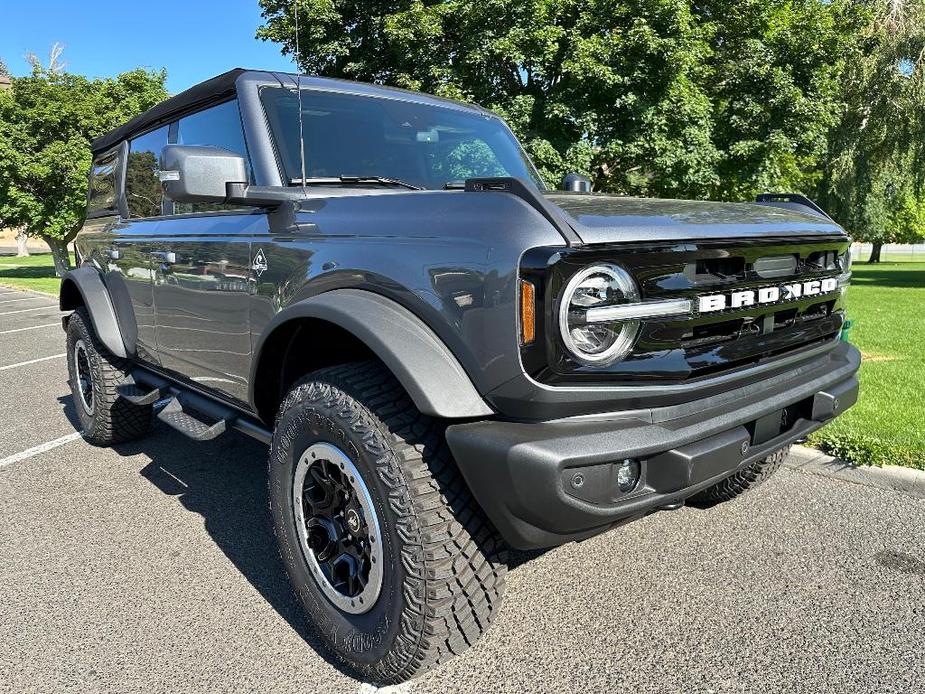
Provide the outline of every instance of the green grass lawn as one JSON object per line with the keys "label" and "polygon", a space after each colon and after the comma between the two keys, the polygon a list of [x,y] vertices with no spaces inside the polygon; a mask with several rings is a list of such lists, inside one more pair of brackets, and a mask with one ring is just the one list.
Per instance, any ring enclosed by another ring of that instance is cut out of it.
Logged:
{"label": "green grass lawn", "polygon": [[811,437],[811,442],[832,454],[858,464],[896,464],[925,469],[925,311],[925,263],[891,263],[874,265],[856,264],[848,297],[848,313],[853,322],[849,338],[862,351],[861,390],[858,403],[843,416]]}
{"label": "green grass lawn", "polygon": [[50,253],[34,254],[24,258],[19,258],[8,256],[0,256],[0,286],[7,286],[21,289],[25,289],[57,295],[60,283],[54,272],[52,257]]}
{"label": "green grass lawn", "polygon": [[[848,296],[848,311],[853,323],[850,338],[863,353],[860,401],[846,414],[811,437],[811,443],[833,454],[858,464],[897,464],[925,469],[925,317],[925,263],[901,263],[885,262],[877,265],[855,264],[853,281]],[[55,277],[50,253],[24,258],[0,257],[0,284],[55,294],[61,281]]]}

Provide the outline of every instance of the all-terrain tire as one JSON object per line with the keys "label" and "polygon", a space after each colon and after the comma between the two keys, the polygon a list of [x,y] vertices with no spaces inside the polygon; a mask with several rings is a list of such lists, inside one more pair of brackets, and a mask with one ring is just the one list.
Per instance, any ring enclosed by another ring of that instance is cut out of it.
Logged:
{"label": "all-terrain tire", "polygon": [[[277,417],[269,461],[269,491],[275,532],[290,581],[312,625],[329,650],[361,680],[383,685],[403,682],[467,649],[491,624],[501,603],[508,549],[476,503],[450,455],[441,422],[420,414],[399,383],[380,362],[369,361],[328,368],[312,373],[289,390]],[[319,586],[299,539],[293,490],[296,466],[304,451],[321,442],[332,444],[348,456],[368,489],[380,526],[384,566],[381,590],[371,609],[360,615],[338,609]]]}
{"label": "all-terrain tire", "polygon": [[790,451],[789,445],[759,461],[754,463],[695,495],[687,501],[693,505],[712,506],[733,499],[746,492],[759,486],[778,470]]}
{"label": "all-terrain tire", "polygon": [[[66,334],[69,381],[76,412],[85,440],[95,445],[106,446],[138,439],[148,432],[152,424],[153,410],[151,405],[138,406],[121,397],[117,388],[132,384],[129,362],[112,354],[99,340],[94,333],[88,314],[84,308],[79,308],[69,317]],[[84,360],[85,364],[80,373],[89,378],[90,393],[82,395],[78,366],[78,360]]]}

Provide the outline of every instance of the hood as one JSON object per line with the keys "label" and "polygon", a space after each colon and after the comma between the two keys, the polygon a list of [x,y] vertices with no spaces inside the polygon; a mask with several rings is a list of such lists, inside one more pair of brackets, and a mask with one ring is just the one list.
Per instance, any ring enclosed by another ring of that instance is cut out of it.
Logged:
{"label": "hood", "polygon": [[589,244],[626,241],[740,238],[754,236],[804,236],[808,234],[844,234],[843,229],[834,222],[812,212],[777,207],[766,204],[714,202],[625,197],[616,195],[556,192],[543,194],[545,198],[557,207],[584,243]]}

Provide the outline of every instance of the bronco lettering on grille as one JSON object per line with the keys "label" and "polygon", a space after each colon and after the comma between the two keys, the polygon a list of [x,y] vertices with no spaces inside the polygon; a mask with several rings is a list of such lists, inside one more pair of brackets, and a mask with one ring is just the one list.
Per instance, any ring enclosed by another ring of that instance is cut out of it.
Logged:
{"label": "bronco lettering on grille", "polygon": [[735,309],[758,305],[764,305],[790,301],[804,297],[823,295],[837,291],[839,284],[837,278],[832,277],[819,280],[814,280],[766,287],[750,290],[742,290],[703,296],[699,297],[698,306],[700,313],[704,313],[729,309]]}

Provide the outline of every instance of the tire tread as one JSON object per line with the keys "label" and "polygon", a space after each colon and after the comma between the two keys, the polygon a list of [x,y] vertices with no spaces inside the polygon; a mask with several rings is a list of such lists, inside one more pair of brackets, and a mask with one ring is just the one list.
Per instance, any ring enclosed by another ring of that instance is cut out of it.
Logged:
{"label": "tire tread", "polygon": [[384,685],[403,682],[456,655],[472,645],[494,620],[503,594],[508,550],[470,493],[445,443],[443,423],[420,413],[396,379],[380,362],[371,361],[331,367],[314,372],[293,387],[280,407],[280,416],[292,407],[313,400],[334,408],[355,432],[377,429],[387,444],[381,451],[372,436],[366,439],[368,449],[376,454],[376,472],[388,491],[388,503],[398,518],[397,529],[404,545],[401,559],[406,575],[402,592],[406,597],[395,645],[372,671],[361,674]]}
{"label": "tire tread", "polygon": [[[69,377],[74,378],[71,367],[73,346],[79,338],[84,340],[91,369],[98,378],[94,378],[94,412],[89,425],[83,432],[84,439],[96,445],[108,446],[141,438],[150,430],[153,417],[152,405],[142,406],[136,405],[119,396],[118,387],[131,383],[131,361],[113,355],[96,336],[86,309],[81,307],[74,312],[68,322],[68,349]],[[82,406],[75,393],[75,406],[79,411]]]}

